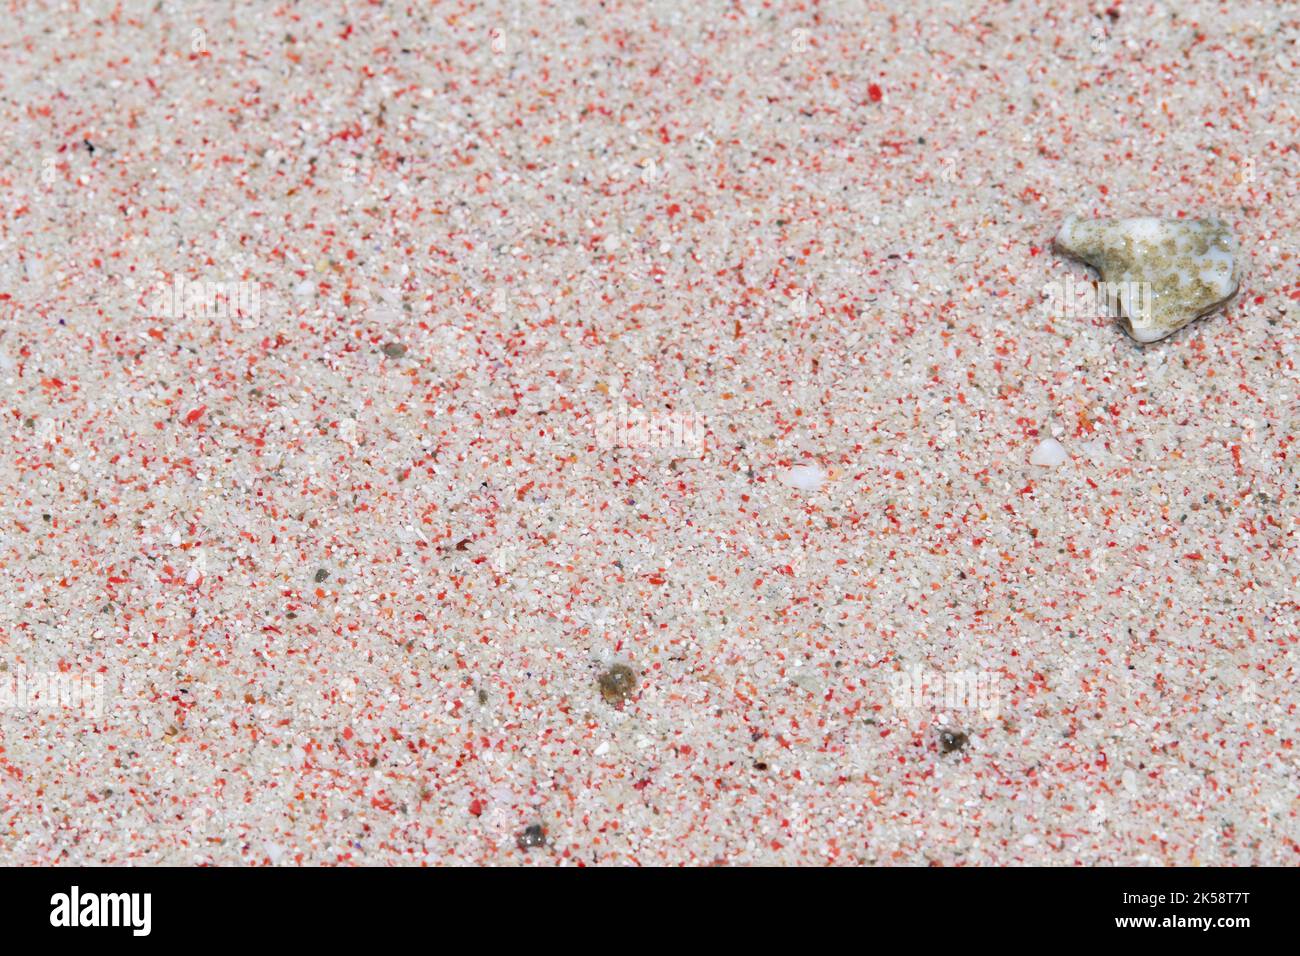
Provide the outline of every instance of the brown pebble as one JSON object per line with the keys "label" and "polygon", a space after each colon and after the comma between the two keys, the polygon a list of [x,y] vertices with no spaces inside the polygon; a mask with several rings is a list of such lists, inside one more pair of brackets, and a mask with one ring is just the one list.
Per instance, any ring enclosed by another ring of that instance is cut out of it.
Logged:
{"label": "brown pebble", "polygon": [[387,357],[395,359],[399,359],[405,355],[407,351],[407,347],[399,343],[388,343],[383,346],[382,350]]}
{"label": "brown pebble", "polygon": [[618,704],[627,700],[635,688],[636,680],[635,672],[625,664],[615,664],[599,676],[598,681],[601,693],[606,702],[612,704]]}
{"label": "brown pebble", "polygon": [[521,850],[526,850],[545,846],[547,833],[546,828],[540,824],[531,824],[519,833],[516,838],[517,845]]}
{"label": "brown pebble", "polygon": [[963,732],[945,730],[940,733],[939,740],[942,753],[946,754],[964,749],[969,744],[969,739],[967,734]]}

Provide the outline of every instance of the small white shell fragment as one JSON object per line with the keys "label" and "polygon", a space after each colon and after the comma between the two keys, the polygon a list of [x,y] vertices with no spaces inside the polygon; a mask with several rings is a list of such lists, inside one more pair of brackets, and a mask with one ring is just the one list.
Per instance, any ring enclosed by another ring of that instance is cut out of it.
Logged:
{"label": "small white shell fragment", "polygon": [[1041,441],[1031,454],[1030,461],[1033,465],[1055,468],[1067,461],[1070,457],[1060,442],[1054,439],[1049,438]]}
{"label": "small white shell fragment", "polygon": [[827,475],[826,471],[817,465],[799,465],[791,468],[784,477],[784,482],[791,486],[802,490],[815,491],[820,488],[826,479]]}
{"label": "small white shell fragment", "polygon": [[1238,242],[1224,222],[1216,219],[1179,220],[1144,217],[1085,221],[1073,216],[1067,218],[1055,239],[1057,251],[1095,267],[1100,274],[1099,297],[1115,306],[1121,326],[1138,342],[1145,344],[1163,339],[1194,320],[1224,305],[1239,289],[1241,274]]}

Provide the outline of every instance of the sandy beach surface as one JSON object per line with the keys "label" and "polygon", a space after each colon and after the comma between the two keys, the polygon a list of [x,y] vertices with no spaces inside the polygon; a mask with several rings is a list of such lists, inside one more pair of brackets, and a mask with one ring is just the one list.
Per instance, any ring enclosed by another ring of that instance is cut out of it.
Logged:
{"label": "sandy beach surface", "polygon": [[[14,3],[0,45],[0,809],[0,862],[148,865],[1293,864],[1300,860],[1297,687],[1298,225],[1300,6],[1273,2],[925,2],[111,3]],[[1092,275],[1051,246],[1065,216],[1220,217],[1241,243],[1242,288],[1227,308],[1145,348],[1077,297]]]}

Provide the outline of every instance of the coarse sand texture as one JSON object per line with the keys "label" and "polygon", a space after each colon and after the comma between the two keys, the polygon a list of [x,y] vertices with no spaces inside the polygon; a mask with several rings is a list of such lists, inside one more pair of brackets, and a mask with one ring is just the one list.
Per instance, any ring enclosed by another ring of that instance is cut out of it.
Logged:
{"label": "coarse sand texture", "polygon": [[[141,865],[1288,864],[1300,862],[1297,684],[1298,222],[1297,5],[1256,0],[779,2],[298,3],[81,0],[14,4],[0,37],[0,705],[0,863]],[[1197,273],[1126,332],[1106,306],[1109,280],[1154,281],[1146,239],[1172,232]]]}

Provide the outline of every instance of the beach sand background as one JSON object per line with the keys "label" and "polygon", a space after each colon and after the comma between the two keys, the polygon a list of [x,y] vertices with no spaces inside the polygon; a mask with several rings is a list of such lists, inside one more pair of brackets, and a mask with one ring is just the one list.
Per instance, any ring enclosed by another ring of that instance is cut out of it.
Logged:
{"label": "beach sand background", "polygon": [[[1297,4],[1264,2],[607,3],[16,3],[0,44],[0,429],[0,862],[124,864],[1293,864],[1297,859],[1297,209]],[[1230,307],[1153,346],[1137,347],[1106,316],[1044,309],[1047,290],[1090,277],[1050,247],[1069,215],[1222,216],[1243,244],[1244,285]],[[1052,467],[1029,462],[1049,437],[1069,456]]]}

